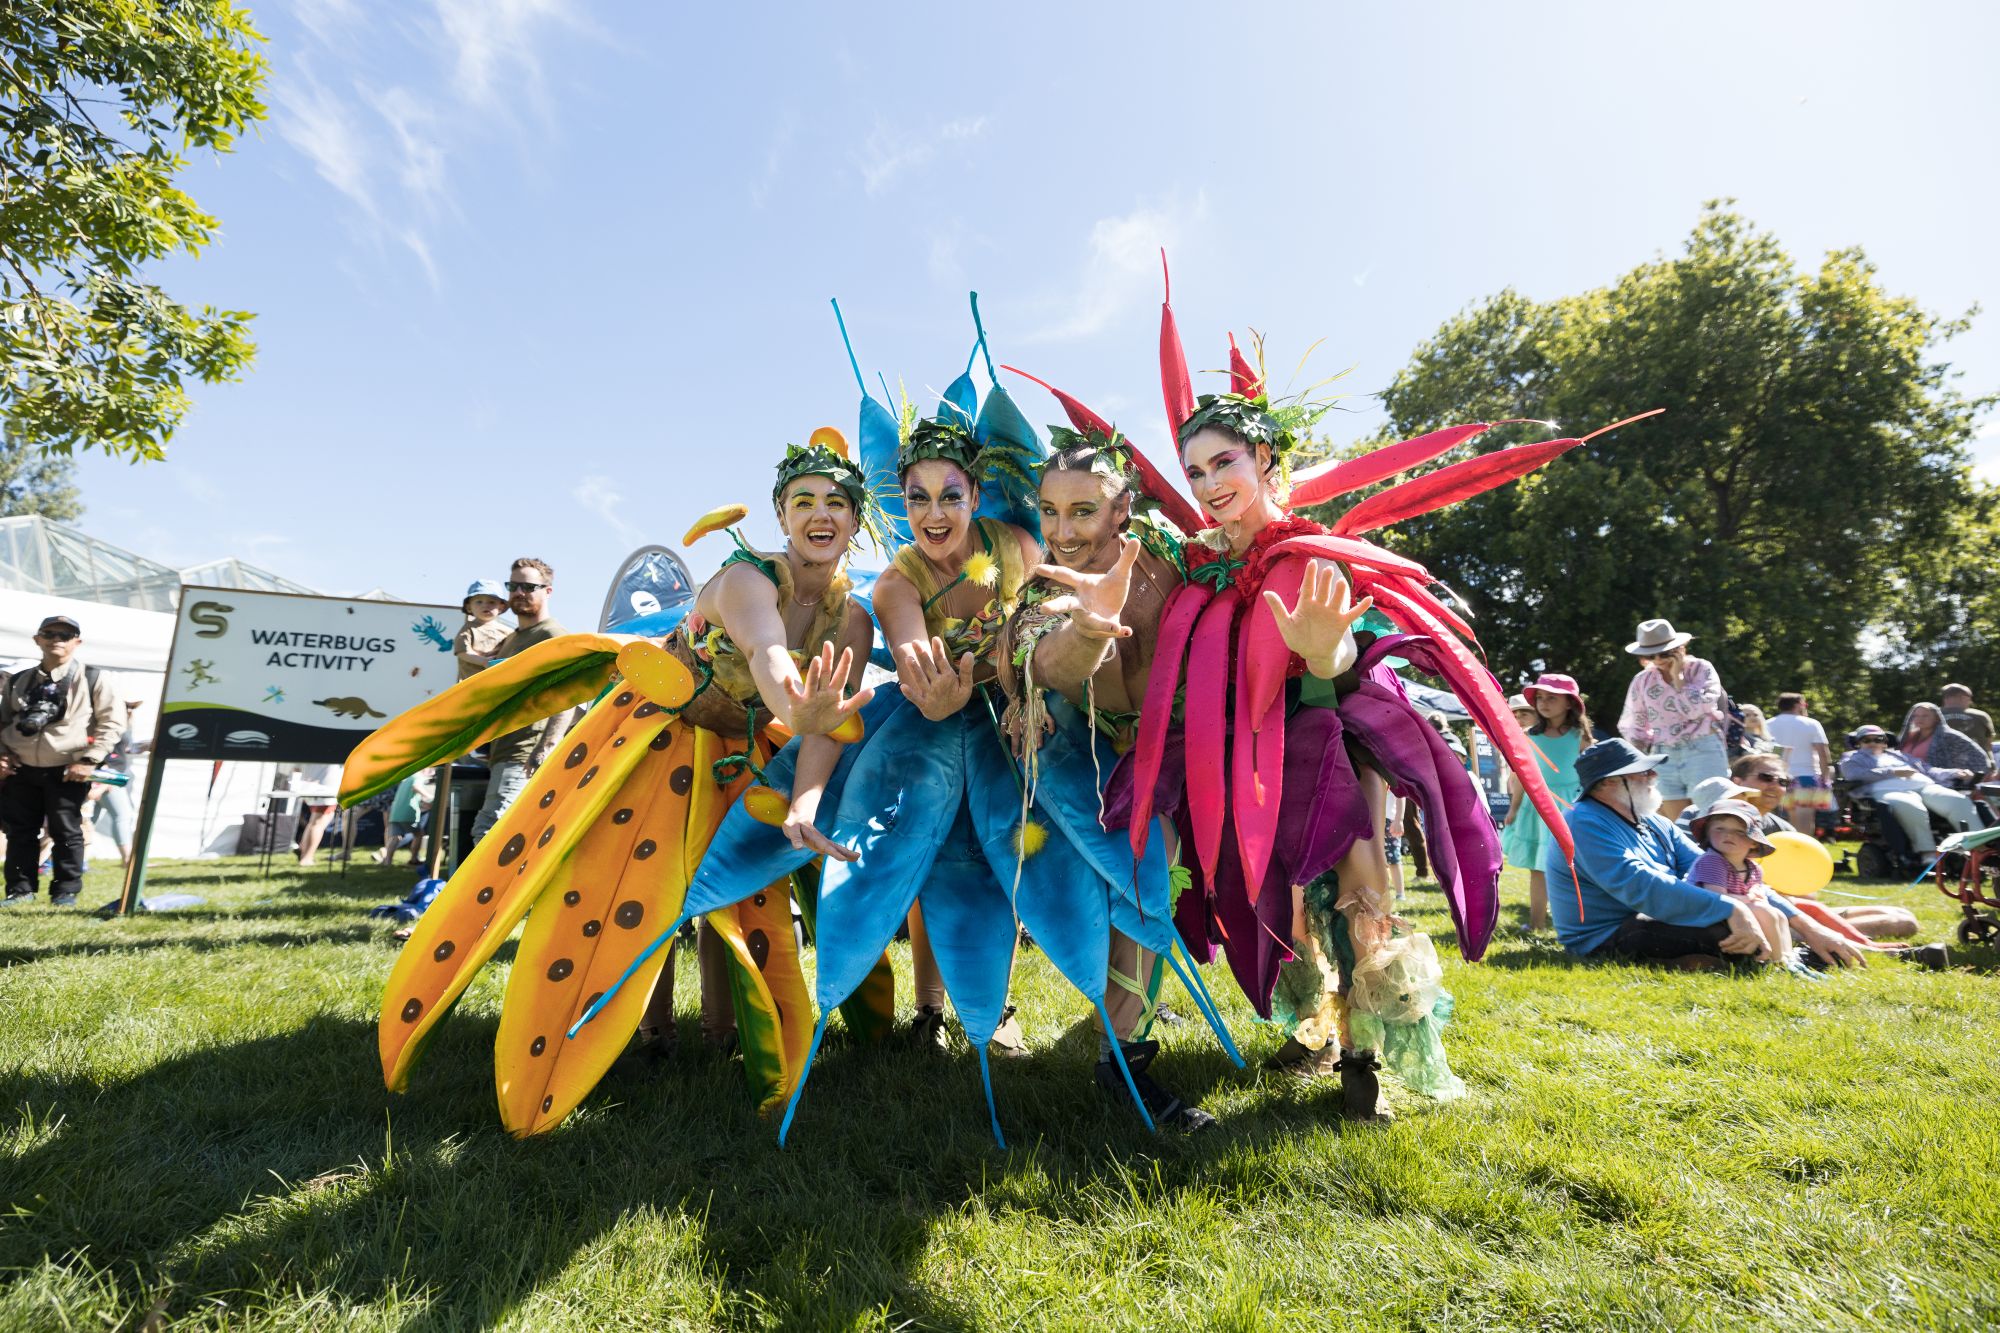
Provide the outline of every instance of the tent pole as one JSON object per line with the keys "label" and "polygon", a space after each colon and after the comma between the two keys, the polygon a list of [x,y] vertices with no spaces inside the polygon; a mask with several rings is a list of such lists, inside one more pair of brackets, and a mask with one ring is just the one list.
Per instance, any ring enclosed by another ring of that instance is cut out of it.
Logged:
{"label": "tent pole", "polygon": [[180,629],[178,591],[175,598],[175,622],[161,679],[161,697],[156,705],[153,737],[147,753],[147,772],[141,795],[131,856],[127,862],[123,887],[112,916],[129,915],[143,892],[147,858],[167,761],[160,748],[167,717],[166,698],[170,685]]}
{"label": "tent pole", "polygon": [[165,714],[161,708],[157,711],[153,740],[147,755],[147,769],[138,811],[132,853],[127,863],[123,887],[113,915],[128,915],[143,891],[148,851],[167,761],[159,749]]}

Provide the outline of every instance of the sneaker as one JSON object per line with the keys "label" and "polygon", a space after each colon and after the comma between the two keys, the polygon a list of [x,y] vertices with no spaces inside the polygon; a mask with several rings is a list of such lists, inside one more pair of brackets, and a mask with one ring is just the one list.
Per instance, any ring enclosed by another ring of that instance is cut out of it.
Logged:
{"label": "sneaker", "polygon": [[[1155,1125],[1192,1133],[1211,1126],[1217,1122],[1212,1114],[1174,1094],[1149,1076],[1146,1070],[1160,1049],[1156,1041],[1121,1043],[1132,1082]],[[1094,1077],[1099,1087],[1119,1097],[1129,1097],[1129,1091],[1116,1063],[1108,1055],[1097,1062]]]}
{"label": "sneaker", "polygon": [[1339,1050],[1332,1042],[1317,1050],[1304,1047],[1295,1037],[1288,1037],[1283,1045],[1266,1062],[1266,1068],[1291,1073],[1303,1079],[1316,1079],[1331,1073],[1339,1068]]}
{"label": "sneaker", "polygon": [[945,1029],[945,1016],[942,1008],[935,1006],[918,1006],[909,1029],[909,1044],[915,1050],[930,1053],[941,1053],[947,1048],[947,1035]]}
{"label": "sneaker", "polygon": [[1355,1053],[1342,1050],[1337,1066],[1341,1077],[1343,1118],[1362,1123],[1385,1123],[1393,1119],[1393,1114],[1381,1099],[1378,1075],[1380,1063],[1374,1051]]}
{"label": "sneaker", "polygon": [[1946,944],[1934,943],[1901,948],[1893,951],[1891,955],[1903,961],[1910,962],[1930,971],[1945,971],[1949,966],[1949,953]]}
{"label": "sneaker", "polygon": [[1025,1058],[1029,1053],[1022,1028],[1016,1017],[1016,1006],[1009,1005],[1003,1010],[1001,1021],[989,1043],[989,1051],[994,1055],[1006,1058]]}
{"label": "sneaker", "polygon": [[74,893],[64,895],[53,896],[51,900],[52,905],[59,907],[76,906],[78,895]]}
{"label": "sneaker", "polygon": [[4,898],[0,898],[0,907],[12,907],[28,905],[34,901],[34,894],[30,892],[5,894]]}

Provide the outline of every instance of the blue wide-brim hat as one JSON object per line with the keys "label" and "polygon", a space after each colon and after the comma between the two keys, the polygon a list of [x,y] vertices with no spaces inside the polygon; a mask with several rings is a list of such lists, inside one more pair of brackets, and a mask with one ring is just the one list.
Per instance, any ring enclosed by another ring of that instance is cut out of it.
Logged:
{"label": "blue wide-brim hat", "polygon": [[504,602],[508,601],[507,592],[503,584],[495,580],[481,579],[473,582],[468,588],[461,602],[462,607],[473,598],[481,596],[491,597]]}
{"label": "blue wide-brim hat", "polygon": [[1580,782],[1582,791],[1587,792],[1594,784],[1607,778],[1631,775],[1655,770],[1665,762],[1665,756],[1643,754],[1625,739],[1615,738],[1596,743],[1583,751],[1573,765]]}

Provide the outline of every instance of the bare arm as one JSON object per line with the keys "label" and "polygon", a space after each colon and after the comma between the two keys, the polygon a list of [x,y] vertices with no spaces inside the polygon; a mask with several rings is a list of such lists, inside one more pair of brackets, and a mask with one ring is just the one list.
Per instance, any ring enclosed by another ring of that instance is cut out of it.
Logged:
{"label": "bare arm", "polygon": [[1828,745],[1822,742],[1813,744],[1813,749],[1817,758],[1818,773],[1822,780],[1830,783],[1834,776],[1834,762]]}
{"label": "bare arm", "polygon": [[976,659],[971,652],[962,653],[956,664],[951,662],[942,641],[927,635],[921,602],[915,586],[893,567],[877,579],[874,606],[894,657],[906,698],[928,719],[938,722],[962,710],[971,697]]}
{"label": "bare arm", "polygon": [[781,829],[793,847],[848,861],[856,860],[859,854],[838,845],[818,830],[815,823],[825,784],[832,774],[843,746],[821,734],[801,739],[789,814]]}

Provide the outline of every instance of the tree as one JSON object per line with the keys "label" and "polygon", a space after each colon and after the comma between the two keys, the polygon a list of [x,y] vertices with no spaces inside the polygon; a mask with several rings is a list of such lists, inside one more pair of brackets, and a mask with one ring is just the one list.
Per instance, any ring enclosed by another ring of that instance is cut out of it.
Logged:
{"label": "tree", "polygon": [[[1734,696],[1766,704],[1780,690],[1804,687],[1850,713],[1871,707],[1871,648],[1905,640],[1899,619],[1948,560],[1981,499],[1965,451],[1974,416],[1987,402],[1958,393],[1937,348],[1964,327],[1883,291],[1860,249],[1829,252],[1816,272],[1800,272],[1776,241],[1718,202],[1708,205],[1680,254],[1641,265],[1607,288],[1541,303],[1507,290],[1454,317],[1418,349],[1383,396],[1395,435],[1410,435],[1462,420],[1551,419],[1572,434],[1657,406],[1667,414],[1591,442],[1523,481],[1403,526],[1395,543],[1468,599],[1494,669],[1510,689],[1536,669],[1569,671],[1586,684],[1600,721],[1614,720],[1636,663],[1622,651],[1639,620],[1660,615],[1698,636],[1694,651],[1715,660]],[[1908,648],[1963,639],[1966,625],[1942,602]],[[1549,437],[1544,427],[1510,426],[1480,438],[1479,448]]]}
{"label": "tree", "polygon": [[247,13],[222,0],[8,0],[0,9],[0,411],[11,441],[60,453],[91,446],[134,459],[158,459],[188,407],[183,378],[211,383],[237,378],[253,356],[248,313],[182,306],[142,275],[143,266],[179,253],[196,254],[211,240],[218,224],[173,184],[188,147],[229,152],[236,134],[266,113],[257,96],[267,69]]}
{"label": "tree", "polygon": [[0,517],[39,515],[56,521],[68,521],[79,517],[83,510],[79,493],[73,481],[74,463],[69,459],[0,435]]}

